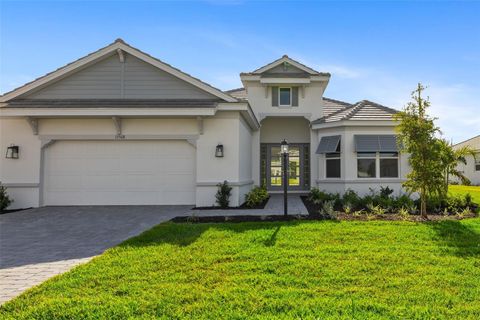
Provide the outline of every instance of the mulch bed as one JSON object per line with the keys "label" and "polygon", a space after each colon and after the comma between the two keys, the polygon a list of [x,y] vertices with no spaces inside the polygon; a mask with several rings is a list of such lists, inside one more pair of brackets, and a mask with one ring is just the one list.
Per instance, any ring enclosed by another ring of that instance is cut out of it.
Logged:
{"label": "mulch bed", "polygon": [[33,208],[31,207],[29,208],[24,208],[16,209],[4,210],[0,210],[0,214],[4,214],[16,212],[26,210]]}
{"label": "mulch bed", "polygon": [[[361,221],[377,220],[396,221],[404,220],[409,221],[415,221],[419,222],[424,221],[431,221],[454,220],[461,220],[467,218],[475,218],[477,214],[473,213],[466,215],[462,215],[462,216],[454,214],[447,215],[437,214],[431,214],[427,215],[427,220],[418,214],[416,215],[410,215],[407,219],[395,213],[388,213],[379,215],[369,214],[364,213],[356,215],[351,214],[347,214],[343,212],[337,212],[335,216],[330,219],[352,221],[356,220]],[[320,214],[321,205],[309,201],[308,196],[301,196],[301,198],[309,214],[309,215],[322,217]]]}
{"label": "mulch bed", "polygon": [[233,207],[223,208],[216,206],[197,207],[193,207],[192,210],[234,210],[257,209],[264,209],[270,197],[268,197],[265,201],[260,204],[253,207],[248,207],[244,202],[241,206]]}
{"label": "mulch bed", "polygon": [[217,223],[232,222],[236,223],[245,222],[268,222],[285,221],[308,220],[326,220],[326,217],[307,215],[286,215],[288,216],[280,215],[235,215],[233,216],[182,216],[176,217],[171,220],[172,222],[183,223]]}

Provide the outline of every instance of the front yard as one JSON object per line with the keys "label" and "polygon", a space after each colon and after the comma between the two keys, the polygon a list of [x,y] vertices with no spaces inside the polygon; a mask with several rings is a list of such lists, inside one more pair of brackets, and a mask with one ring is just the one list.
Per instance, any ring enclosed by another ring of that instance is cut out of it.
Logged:
{"label": "front yard", "polygon": [[272,319],[284,318],[321,319],[331,318],[362,319],[409,318],[480,319],[480,218],[465,220],[422,223],[377,221],[364,222],[302,221],[272,223],[188,224],[164,223],[110,250],[92,261],[31,290],[0,308],[0,318],[15,319],[123,319],[127,318],[202,319],[237,319],[241,318]]}
{"label": "front yard", "polygon": [[480,203],[480,186],[475,186],[455,185],[450,185],[449,188],[449,193],[452,195],[458,195],[463,196],[468,193],[472,196],[473,201],[477,203]]}

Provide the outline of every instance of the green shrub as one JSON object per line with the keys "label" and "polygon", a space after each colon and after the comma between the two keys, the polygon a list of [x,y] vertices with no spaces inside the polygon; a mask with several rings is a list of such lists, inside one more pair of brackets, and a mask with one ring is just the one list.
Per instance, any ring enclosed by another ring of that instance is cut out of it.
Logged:
{"label": "green shrub", "polygon": [[2,185],[0,181],[0,211],[2,211],[6,209],[12,202],[13,204],[13,200],[9,198],[8,194],[7,193],[7,188]]}
{"label": "green shrub", "polygon": [[393,208],[393,211],[398,211],[403,208],[403,209],[407,209],[411,208],[415,206],[415,204],[414,200],[409,197],[408,195],[404,194],[397,197],[393,198],[392,204]]}
{"label": "green shrub", "polygon": [[381,186],[380,189],[380,197],[384,198],[388,198],[393,194],[394,190],[389,188],[388,186],[386,187]]}
{"label": "green shrub", "polygon": [[247,195],[246,193],[245,200],[246,206],[251,208],[261,204],[269,197],[268,193],[266,188],[264,187],[255,186]]}
{"label": "green shrub", "polygon": [[356,192],[350,189],[348,189],[343,195],[341,199],[343,205],[348,204],[352,207],[351,208],[359,209],[361,204],[361,199]]}
{"label": "green shrub", "polygon": [[344,212],[346,213],[344,214],[350,215],[352,212],[353,211],[352,206],[350,203],[346,202],[345,202],[342,207]]}
{"label": "green shrub", "polygon": [[404,220],[407,220],[410,214],[409,210],[403,207],[397,210],[399,211],[397,211],[398,215]]}
{"label": "green shrub", "polygon": [[368,204],[367,207],[368,212],[373,214],[376,215],[381,215],[385,214],[386,210],[380,205],[378,205]]}
{"label": "green shrub", "polygon": [[232,187],[229,186],[227,181],[225,181],[222,183],[217,184],[218,190],[216,194],[216,203],[222,208],[227,208],[229,205],[229,199],[231,195],[231,193]]}
{"label": "green shrub", "polygon": [[339,194],[335,194],[322,191],[317,188],[312,188],[308,197],[309,200],[314,203],[318,205],[323,203],[327,201],[333,201],[335,207],[336,206],[341,206],[340,196]]}
{"label": "green shrub", "polygon": [[335,200],[329,200],[324,202],[320,211],[320,214],[326,216],[331,216],[331,217],[335,216],[335,209],[334,211]]}

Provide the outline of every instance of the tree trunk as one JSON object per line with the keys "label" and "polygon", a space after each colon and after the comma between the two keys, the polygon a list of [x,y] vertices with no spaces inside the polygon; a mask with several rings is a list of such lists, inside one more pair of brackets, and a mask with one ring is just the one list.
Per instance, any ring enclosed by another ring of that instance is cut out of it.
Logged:
{"label": "tree trunk", "polygon": [[426,198],[425,189],[423,188],[421,189],[420,200],[421,204],[420,209],[421,216],[425,219],[427,219],[427,213],[426,202]]}

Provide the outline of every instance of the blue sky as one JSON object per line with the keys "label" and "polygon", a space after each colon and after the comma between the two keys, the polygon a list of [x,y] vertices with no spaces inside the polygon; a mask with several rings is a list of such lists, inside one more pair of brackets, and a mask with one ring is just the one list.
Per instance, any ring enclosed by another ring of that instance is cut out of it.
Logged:
{"label": "blue sky", "polygon": [[225,90],[241,86],[238,73],[258,68],[285,54],[321,71],[332,72],[332,78],[324,96],[352,102],[369,99],[400,110],[409,99],[410,93],[419,81],[428,86],[427,92],[432,102],[431,113],[436,116],[445,137],[457,142],[480,133],[480,2],[392,2],[340,2],[206,1],[188,1],[174,2],[156,1],[136,2],[122,1],[85,2],[67,1],[44,2],[0,1],[0,92],[3,93],[106,45],[121,37],[128,43],[217,87]]}

